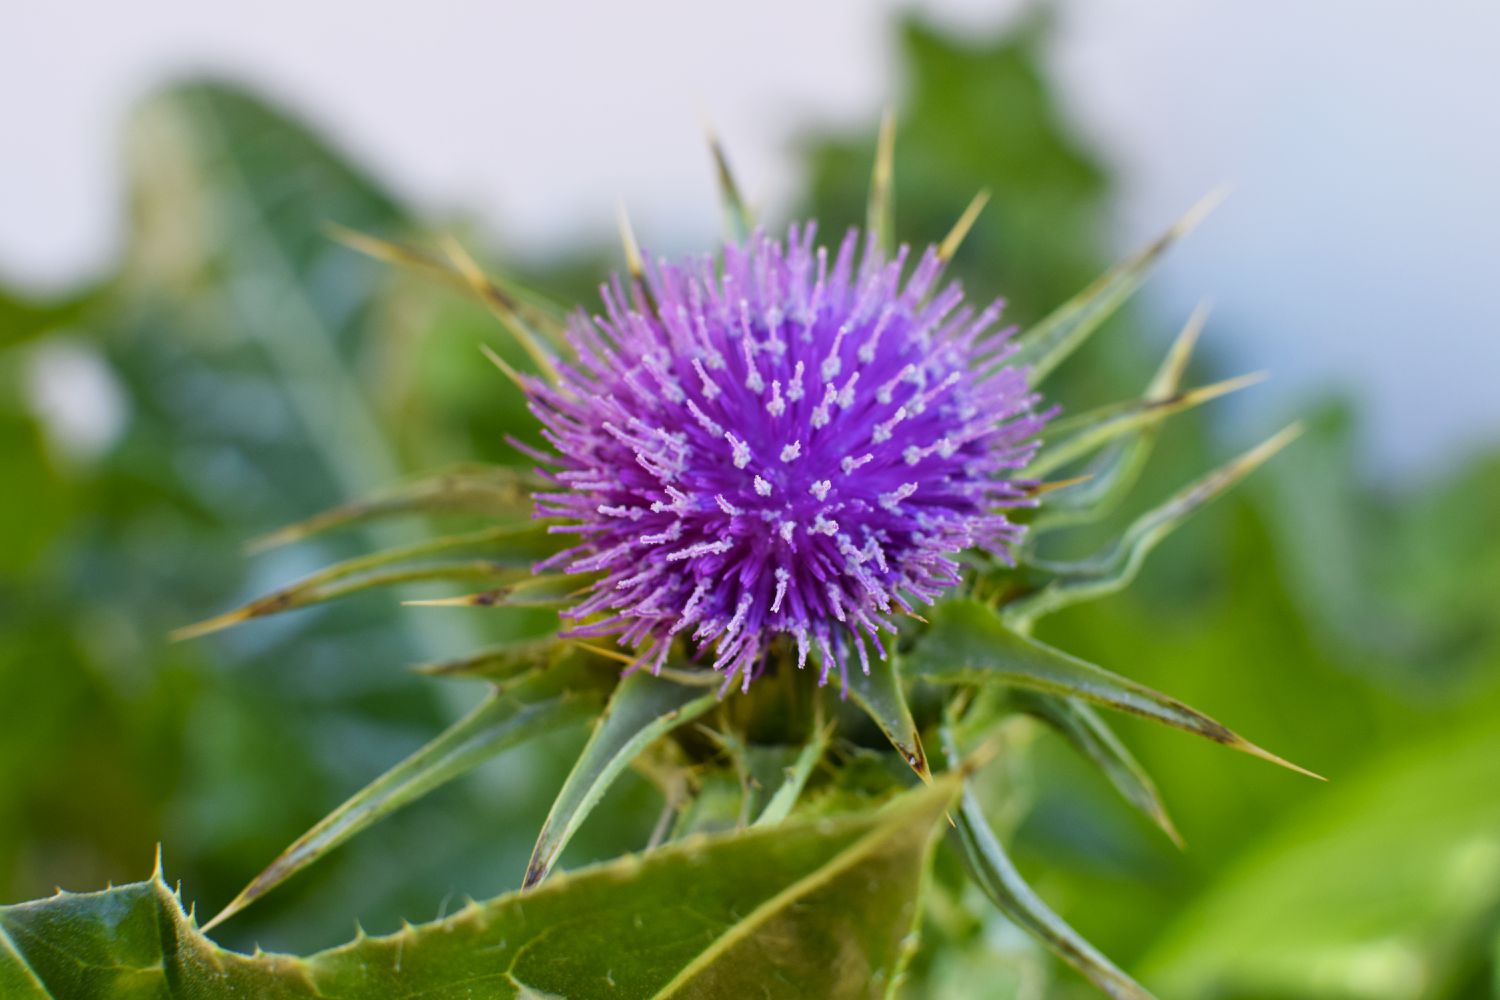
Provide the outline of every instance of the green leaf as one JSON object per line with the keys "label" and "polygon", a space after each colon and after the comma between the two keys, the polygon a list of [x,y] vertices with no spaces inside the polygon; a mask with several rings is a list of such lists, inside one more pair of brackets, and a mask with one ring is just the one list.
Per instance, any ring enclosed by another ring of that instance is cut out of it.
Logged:
{"label": "green leaf", "polygon": [[1030,368],[1029,381],[1034,385],[1038,384],[1079,347],[1140,287],[1150,269],[1175,242],[1196,227],[1222,199],[1222,193],[1215,192],[1202,200],[1162,235],[1134,255],[1107,271],[1081,292],[1017,338],[1018,349],[1005,364]]}
{"label": "green leaf", "polygon": [[[1003,848],[966,783],[948,836],[975,883],[1004,915],[1076,969],[1107,995],[1118,1000],[1152,1000],[1151,995],[1064,922],[1026,883]],[[951,737],[944,732],[944,753],[951,759],[957,756]]]}
{"label": "green leaf", "polygon": [[464,774],[498,754],[531,739],[588,718],[599,708],[598,692],[577,685],[578,677],[550,670],[505,691],[493,690],[479,705],[437,737],[355,794],[293,843],[205,926],[205,930],[223,922],[360,832],[399,809]]}
{"label": "green leaf", "polygon": [[849,670],[847,683],[850,697],[879,727],[902,757],[924,781],[929,780],[930,772],[925,753],[902,686],[894,653],[888,657],[872,659],[869,675],[857,670]]}
{"label": "green leaf", "polygon": [[1029,691],[1018,693],[1017,702],[1022,709],[1048,724],[1080,753],[1096,765],[1125,799],[1152,819],[1176,845],[1183,846],[1181,838],[1167,811],[1155,784],[1145,770],[1104,721],[1091,707],[1075,699]]}
{"label": "green leaf", "polygon": [[[329,223],[324,228],[331,238],[363,254],[386,263],[418,271],[471,294],[476,291],[472,282],[451,260],[418,248],[390,241],[334,223]],[[484,280],[489,287],[476,296],[483,302],[497,296],[506,301],[527,330],[536,332],[557,348],[565,345],[566,311],[546,296],[532,290],[509,276],[491,271]]]}
{"label": "green leaf", "polygon": [[610,785],[626,767],[650,743],[680,725],[702,715],[717,703],[716,695],[638,670],[621,680],[553,804],[536,843],[522,886],[533,887],[550,872],[560,853]]}
{"label": "green leaf", "polygon": [[1264,375],[1250,374],[1187,390],[1161,400],[1143,399],[1113,404],[1054,422],[1046,432],[1055,443],[1045,445],[1021,474],[1026,478],[1044,478],[1053,472],[1089,455],[1113,441],[1157,425],[1171,416],[1263,381]]}
{"label": "green leaf", "polygon": [[1106,596],[1127,587],[1136,576],[1150,552],[1197,510],[1232,488],[1301,434],[1300,425],[1292,425],[1176,493],[1169,500],[1137,518],[1105,555],[1067,564],[1032,561],[1031,566],[1054,573],[1055,577],[1037,590],[1007,603],[1001,611],[1007,623],[1019,631],[1028,632],[1034,620],[1077,602]]}
{"label": "green leaf", "polygon": [[[1160,424],[1142,427],[1114,441],[1082,472],[1088,478],[1083,482],[1049,495],[1046,502],[1030,522],[1028,538],[1033,539],[1045,531],[1091,522],[1109,513],[1137,481],[1153,449]],[[1178,334],[1146,390],[1143,399],[1148,402],[1162,402],[1176,395],[1207,317],[1207,307],[1200,304]]]}
{"label": "green leaf", "polygon": [[156,1000],[218,1000],[222,998],[357,1000],[426,997],[710,998],[751,996],[790,1000],[814,996],[831,1000],[875,1000],[889,995],[915,925],[935,830],[957,790],[957,776],[905,794],[882,809],[718,837],[698,838],[555,878],[534,890],[468,906],[451,917],[377,938],[366,937],[306,958],[259,953],[252,957],[222,950],[203,936],[159,877],[100,893],[71,894],[0,909],[0,985],[21,984],[12,995],[94,1000],[147,996]]}
{"label": "green leaf", "polygon": [[1315,775],[1251,743],[1208,716],[1168,696],[1020,634],[1007,627],[992,609],[973,600],[955,599],[940,603],[930,611],[931,626],[905,660],[908,675],[939,683],[978,684],[1005,684],[1067,697],[1075,697],[1184,730],[1310,776]]}
{"label": "green leaf", "polygon": [[1396,1000],[1484,996],[1480,969],[1500,911],[1500,770],[1500,742],[1493,699],[1423,737],[1402,741],[1310,800],[1257,840],[1166,927],[1139,967],[1141,974],[1168,996],[1274,997],[1299,1000],[1336,997]]}

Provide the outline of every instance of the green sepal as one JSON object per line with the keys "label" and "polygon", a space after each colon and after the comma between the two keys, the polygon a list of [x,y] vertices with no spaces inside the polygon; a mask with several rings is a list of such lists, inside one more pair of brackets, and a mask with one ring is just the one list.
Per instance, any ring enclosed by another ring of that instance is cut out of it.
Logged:
{"label": "green sepal", "polygon": [[1039,384],[1090,337],[1140,286],[1151,268],[1174,243],[1193,229],[1223,198],[1216,192],[1203,199],[1162,235],[1138,252],[1107,271],[1086,288],[1017,338],[1018,350],[1004,362],[1007,366],[1029,367],[1029,381],[1034,386]]}
{"label": "green sepal", "polygon": [[747,241],[755,226],[754,214],[742,194],[729,163],[727,154],[717,136],[710,132],[708,139],[721,205],[727,239],[732,243],[743,244]]}
{"label": "green sepal", "polygon": [[992,608],[971,599],[955,599],[939,603],[931,612],[931,626],[906,657],[906,674],[943,684],[1000,684],[1080,699],[1175,727],[1310,776],[1317,776],[1255,745],[1210,717],[1166,695],[1018,633],[1007,626]]}
{"label": "green sepal", "polygon": [[418,665],[412,670],[429,676],[484,679],[498,685],[504,685],[535,670],[549,668],[576,647],[571,643],[551,634],[537,639],[502,644],[457,657]]}
{"label": "green sepal", "polygon": [[523,882],[523,887],[535,886],[551,871],[564,847],[613,781],[649,744],[678,726],[698,717],[718,703],[716,694],[637,670],[620,681],[578,759],[562,786],[538,837]]}
{"label": "green sepal", "polygon": [[[957,808],[951,816],[952,824],[948,838],[975,884],[1007,918],[1073,967],[1107,995],[1118,1000],[1153,1000],[1153,996],[1103,955],[1056,914],[1022,878],[985,817],[966,780]],[[950,734],[942,732],[943,753],[951,760],[958,756]]]}
{"label": "green sepal", "polygon": [[[1142,427],[1112,442],[1083,471],[1084,481],[1052,493],[1029,523],[1028,540],[1033,540],[1042,532],[1092,522],[1108,514],[1129,491],[1138,479],[1155,445],[1159,423]],[[1193,313],[1175,339],[1144,393],[1145,402],[1162,402],[1176,395],[1207,317],[1207,308],[1201,305]]]}
{"label": "green sepal", "polygon": [[1053,443],[1046,444],[1021,474],[1022,478],[1041,479],[1066,466],[1090,455],[1112,442],[1158,425],[1169,417],[1262,381],[1265,376],[1250,374],[1183,391],[1162,399],[1147,398],[1112,404],[1054,422],[1045,431]]}
{"label": "green sepal", "polygon": [[907,702],[895,653],[872,659],[869,674],[853,669],[848,671],[847,684],[849,696],[878,726],[906,762],[923,781],[930,781],[930,771],[918,730]]}
{"label": "green sepal", "polygon": [[[218,616],[176,630],[172,637],[177,640],[196,638],[251,620],[325,603],[363,591],[406,583],[437,582],[468,582],[512,584],[509,588],[491,588],[492,599],[481,603],[497,605],[532,603],[555,578],[534,576],[531,565],[555,550],[555,542],[541,524],[489,528],[431,539],[342,561]],[[484,557],[404,566],[398,564],[416,559],[466,550],[484,553]]]}
{"label": "green sepal", "polygon": [[1166,809],[1156,785],[1144,768],[1108,725],[1090,706],[1075,699],[1032,691],[1016,692],[1015,703],[1024,711],[1049,725],[1083,756],[1097,766],[1121,796],[1151,819],[1179,847],[1183,846],[1182,840]]}
{"label": "green sepal", "polygon": [[532,474],[512,467],[467,464],[422,477],[372,497],[343,504],[253,540],[248,547],[256,552],[278,547],[329,531],[391,517],[414,514],[462,513],[516,518],[528,516],[532,508],[532,492],[544,484]]}
{"label": "green sepal", "polygon": [[784,820],[796,805],[807,785],[817,765],[827,751],[836,724],[830,721],[827,725],[816,727],[807,742],[800,748],[791,764],[784,770],[781,781],[752,825],[757,826],[776,824]]}
{"label": "green sepal", "polygon": [[1013,599],[1002,608],[1002,614],[1009,626],[1025,633],[1038,618],[1075,603],[1106,596],[1125,588],[1136,576],[1150,552],[1197,510],[1233,487],[1302,433],[1299,425],[1292,425],[1174,494],[1170,499],[1139,517],[1125,531],[1118,542],[1101,556],[1070,563],[1047,563],[1031,559],[1030,567],[1052,573],[1054,577],[1035,591]]}
{"label": "green sepal", "polygon": [[359,791],[295,841],[206,926],[205,930],[231,917],[304,868],[380,820],[503,752],[538,736],[584,721],[596,713],[601,702],[598,689],[590,689],[580,671],[547,671],[502,690],[494,689],[471,711],[438,736]]}

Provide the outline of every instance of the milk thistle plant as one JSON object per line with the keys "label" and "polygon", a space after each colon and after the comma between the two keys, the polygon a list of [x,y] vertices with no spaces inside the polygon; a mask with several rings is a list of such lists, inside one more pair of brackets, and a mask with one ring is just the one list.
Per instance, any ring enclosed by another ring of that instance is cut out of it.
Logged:
{"label": "milk thistle plant", "polygon": [[[1047,402],[1042,383],[1137,288],[1156,259],[1207,211],[1207,203],[1027,331],[1003,327],[1001,302],[975,304],[943,274],[985,201],[981,194],[940,244],[917,250],[893,243],[890,127],[879,141],[866,226],[824,244],[813,222],[791,224],[780,237],[756,227],[715,144],[730,236],[720,252],[682,261],[646,260],[624,223],[626,270],[603,286],[600,314],[565,313],[508,279],[489,276],[451,239],[435,254],[344,231],[340,237],[361,251],[450,280],[488,304],[530,359],[523,366],[489,355],[526,397],[546,445],[517,444],[536,468],[461,467],[321,515],[266,540],[275,545],[372,519],[408,514],[482,514],[484,527],[343,562],[182,633],[185,638],[384,585],[467,580],[473,593],[412,604],[493,609],[555,607],[559,629],[421,668],[428,675],[482,681],[489,693],[468,715],[344,803],[284,851],[201,931],[157,874],[147,883],[0,909],[0,926],[20,945],[0,955],[0,978],[38,995],[123,996],[125,974],[160,977],[164,996],[860,997],[898,995],[921,951],[922,912],[986,902],[1114,998],[1149,994],[1068,927],[1021,879],[989,818],[1003,795],[982,764],[1015,746],[1020,725],[1052,726],[1173,839],[1177,837],[1154,785],[1096,709],[1137,714],[1293,768],[1192,707],[1032,638],[1042,615],[1125,587],[1152,548],[1196,509],[1231,487],[1296,435],[1290,427],[1143,514],[1096,557],[1065,563],[1041,558],[1037,538],[1102,516],[1132,487],[1165,419],[1249,383],[1243,378],[1187,390],[1180,385],[1204,316],[1192,317],[1141,397],[1070,415]],[[581,722],[590,732],[541,829],[518,891],[426,924],[304,958],[225,952],[203,935],[376,821],[506,749]],[[554,875],[560,855],[618,777],[633,766],[662,790],[662,817],[640,856]],[[71,965],[39,943],[65,926],[87,928],[91,962]],[[956,858],[972,887],[931,873],[937,841]],[[150,942],[141,945],[111,913],[141,917]]]}

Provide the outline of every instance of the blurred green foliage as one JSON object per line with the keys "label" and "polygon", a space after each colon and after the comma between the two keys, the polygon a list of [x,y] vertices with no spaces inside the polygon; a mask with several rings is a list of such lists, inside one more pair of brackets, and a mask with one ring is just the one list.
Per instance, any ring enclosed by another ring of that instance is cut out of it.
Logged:
{"label": "blurred green foliage", "polygon": [[[167,632],[364,546],[356,535],[247,561],[242,540],[413,472],[457,460],[516,461],[503,439],[522,414],[519,396],[473,350],[495,339],[488,318],[450,293],[366,261],[325,238],[325,221],[398,237],[422,228],[382,186],[297,123],[228,85],[201,83],[172,88],[142,106],[127,131],[130,233],[115,275],[56,303],[0,294],[0,510],[9,531],[0,570],[0,900],[144,877],[157,841],[195,899],[215,907],[343,797],[416,747],[464,702],[405,672],[404,664],[470,647],[496,626],[463,610],[403,611],[380,595],[291,616],[210,640],[170,646]],[[1325,787],[1147,725],[1121,724],[1124,737],[1155,777],[1188,846],[1180,853],[1056,738],[1038,731],[1003,773],[1030,805],[1008,818],[1021,868],[1074,927],[1164,996],[1238,998],[1454,998],[1490,995],[1500,974],[1500,725],[1500,452],[1431,482],[1374,490],[1352,465],[1355,413],[1335,402],[1311,414],[1308,437],[1162,547],[1132,590],[1048,620],[1040,637],[1195,704],[1257,741],[1332,778]],[[1106,247],[1107,171],[1063,122],[1038,63],[1044,21],[997,40],[957,40],[916,22],[902,27],[906,78],[896,159],[897,231],[912,241],[939,239],[979,187],[995,195],[957,260],[967,288],[1009,295],[1011,319],[1024,323],[1080,288],[1115,255]],[[226,944],[309,949],[342,941],[357,917],[374,931],[431,915],[462,893],[485,898],[518,884],[534,832],[582,737],[578,732],[515,753],[359,838],[227,929]],[[1088,996],[1087,987],[978,904],[972,913],[930,913],[913,996]],[[1166,332],[1182,320],[1140,309],[1107,328],[1062,374],[1062,403],[1123,398],[1140,390]],[[862,219],[874,128],[846,136],[806,132],[807,203],[828,234]],[[588,824],[568,855],[574,862],[641,846],[656,810],[644,780],[611,791],[613,823]],[[1232,449],[1187,420],[1158,447],[1138,504],[1155,502]],[[600,256],[584,255],[533,275],[551,291],[583,296]]]}

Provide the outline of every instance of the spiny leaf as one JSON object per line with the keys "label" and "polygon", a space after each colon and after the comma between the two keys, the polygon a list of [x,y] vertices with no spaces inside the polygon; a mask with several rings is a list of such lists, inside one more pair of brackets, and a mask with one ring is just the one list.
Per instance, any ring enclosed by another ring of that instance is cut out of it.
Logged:
{"label": "spiny leaf", "polygon": [[531,577],[478,592],[445,598],[404,600],[402,604],[406,606],[439,607],[527,608],[558,608],[570,606],[576,594],[576,581],[560,576]]}
{"label": "spiny leaf", "polygon": [[1005,364],[1028,368],[1031,385],[1038,384],[1092,335],[1139,287],[1152,266],[1175,242],[1196,227],[1224,197],[1223,192],[1215,192],[1202,200],[1162,235],[1137,253],[1100,276],[1089,286],[1017,338],[1018,349]]}
{"label": "spiny leaf", "polygon": [[468,283],[472,291],[509,330],[548,381],[557,383],[556,359],[543,343],[545,337],[522,315],[517,303],[488,277],[478,264],[453,237],[445,237],[442,242],[445,252],[456,269]]}
{"label": "spiny leaf", "polygon": [[866,232],[874,238],[878,251],[887,256],[894,250],[894,187],[893,183],[896,123],[894,108],[887,108],[882,117],[871,176],[866,215]]}
{"label": "spiny leaf", "polygon": [[930,771],[917,728],[907,703],[894,653],[889,656],[872,660],[868,676],[859,670],[849,670],[847,683],[850,697],[879,727],[903,758],[923,781],[930,781]]}
{"label": "spiny leaf", "polygon": [[[518,573],[516,569],[488,561],[472,561],[398,569],[372,573],[324,587],[314,587],[294,592],[280,591],[218,616],[174,630],[170,636],[173,641],[185,641],[218,632],[249,620],[265,617],[330,601],[364,590],[406,583],[483,580],[510,577]],[[494,590],[486,592],[493,596],[503,591]],[[500,603],[493,599],[485,603]]]}
{"label": "spiny leaf", "polygon": [[[984,816],[966,781],[948,838],[976,884],[1004,915],[1076,969],[1104,993],[1116,1000],[1153,1000],[1152,996],[1069,926],[1026,884]],[[951,759],[957,756],[950,734],[943,732],[944,753]]]}
{"label": "spiny leaf", "polygon": [[261,953],[251,957],[220,949],[198,931],[174,894],[157,878],[100,893],[64,896],[0,909],[0,983],[36,984],[32,995],[83,1000],[112,1000],[123,995],[178,1000],[254,997],[258,1000],[396,1000],[400,998],[478,996],[500,1000],[546,996],[580,999],[762,997],[772,1000],[874,1000],[889,995],[915,922],[936,828],[958,789],[957,775],[898,797],[884,808],[687,841],[554,878],[534,890],[468,906],[450,917],[381,937],[366,937],[305,958]]}
{"label": "spiny leaf", "polygon": [[499,753],[535,737],[588,718],[599,706],[598,692],[556,672],[546,672],[506,691],[492,691],[480,704],[437,737],[359,791],[295,841],[216,916],[203,927],[205,931],[225,921],[349,839],[390,814],[482,764]]}
{"label": "spiny leaf", "polygon": [[297,541],[332,529],[350,526],[381,518],[406,514],[467,513],[513,516],[530,512],[532,490],[541,484],[525,471],[502,466],[463,466],[421,479],[370,499],[344,504],[249,542],[252,553],[262,551]]}
{"label": "spiny leaf", "polygon": [[1212,718],[1172,698],[1011,630],[991,608],[970,599],[952,599],[941,603],[932,610],[932,625],[905,660],[907,674],[939,683],[980,684],[1005,684],[1084,700],[1169,725],[1313,777],[1319,777],[1247,741]]}
{"label": "spiny leaf", "polygon": [[754,216],[740,191],[722,145],[714,132],[709,129],[707,137],[716,175],[727,234],[732,243],[745,243],[754,228]]}
{"label": "spiny leaf", "polygon": [[448,677],[481,678],[496,683],[508,682],[536,668],[544,668],[554,665],[573,645],[552,635],[537,639],[495,646],[462,656],[419,665],[413,669],[426,675]]}
{"label": "spiny leaf", "polygon": [[621,681],[556,799],[536,843],[522,886],[533,887],[549,873],[564,847],[610,785],[637,754],[657,738],[704,713],[717,702],[717,695],[637,670]]}
{"label": "spiny leaf", "polygon": [[1292,425],[1183,489],[1168,500],[1136,519],[1105,555],[1069,564],[1032,562],[1033,567],[1055,573],[1055,577],[1038,590],[1006,604],[1001,612],[1009,626],[1025,632],[1037,618],[1080,601],[1099,598],[1123,589],[1135,578],[1149,553],[1195,511],[1230,489],[1301,434],[1300,425]]}
{"label": "spiny leaf", "polygon": [[1048,432],[1058,442],[1045,446],[1023,473],[1025,478],[1041,478],[1070,463],[1084,457],[1108,443],[1123,436],[1158,424],[1170,416],[1263,381],[1265,377],[1262,373],[1252,373],[1182,392],[1161,401],[1138,400],[1114,404],[1056,422]]}
{"label": "spiny leaf", "polygon": [[[1049,498],[1030,523],[1028,538],[1033,540],[1042,532],[1093,521],[1108,514],[1136,482],[1155,444],[1158,424],[1145,426],[1113,442],[1085,470],[1080,483]],[[1207,318],[1207,305],[1199,305],[1176,338],[1142,398],[1148,402],[1163,402],[1177,394],[1189,360]]]}
{"label": "spiny leaf", "polygon": [[1092,708],[1076,699],[1030,691],[1018,692],[1017,701],[1021,708],[1050,725],[1079,752],[1096,765],[1125,799],[1152,819],[1179,848],[1183,843],[1150,776],[1104,721]]}
{"label": "spiny leaf", "polygon": [[647,315],[656,314],[657,307],[651,287],[647,279],[645,263],[632,226],[623,202],[618,205],[618,222],[627,272],[630,276],[631,293],[634,297],[637,310]]}
{"label": "spiny leaf", "polygon": [[[529,569],[535,561],[551,553],[554,543],[542,526],[531,524],[520,527],[499,527],[440,537],[342,561],[216,617],[175,630],[173,639],[182,640],[203,636],[248,620],[315,605],[372,588],[412,582],[515,579],[533,587],[550,578],[532,576]],[[385,569],[393,564],[459,550],[481,550],[499,548],[489,558]]]}
{"label": "spiny leaf", "polygon": [[[473,288],[468,278],[447,261],[436,255],[417,248],[389,241],[333,223],[327,223],[324,228],[330,237],[356,251],[386,263],[411,269],[437,278],[454,288],[472,292]],[[504,275],[491,275],[486,280],[495,286],[500,294],[510,299],[519,315],[555,345],[564,344],[565,311],[550,300]]]}
{"label": "spiny leaf", "polygon": [[980,190],[972,199],[951,229],[938,246],[937,257],[945,263],[951,261],[991,197],[989,190]]}
{"label": "spiny leaf", "polygon": [[789,815],[806,786],[817,764],[826,752],[836,725],[830,721],[827,725],[817,727],[808,741],[801,749],[792,765],[787,769],[783,780],[752,825],[759,826],[780,823]]}

